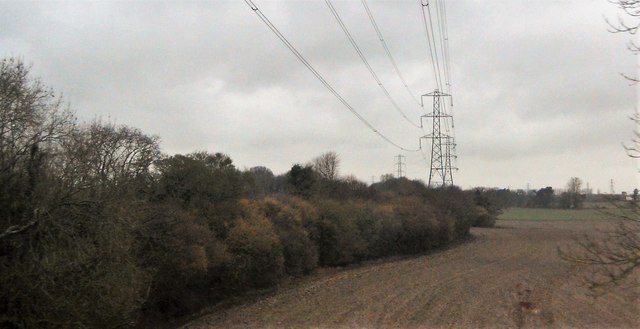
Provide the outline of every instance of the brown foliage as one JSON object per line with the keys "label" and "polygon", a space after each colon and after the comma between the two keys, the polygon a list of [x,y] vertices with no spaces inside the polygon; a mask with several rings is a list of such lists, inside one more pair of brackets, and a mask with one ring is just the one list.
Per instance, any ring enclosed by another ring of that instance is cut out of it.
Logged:
{"label": "brown foliage", "polygon": [[318,255],[317,246],[311,240],[308,233],[303,226],[303,220],[304,210],[300,210],[306,207],[298,205],[298,209],[291,207],[285,203],[273,198],[265,198],[256,203],[260,210],[273,224],[276,232],[279,237],[283,250],[285,272],[290,275],[297,276],[311,272],[317,266],[318,260]]}
{"label": "brown foliage", "polygon": [[158,313],[164,316],[177,316],[187,314],[196,310],[204,305],[209,301],[223,298],[224,292],[217,290],[213,290],[208,295],[202,292],[207,290],[209,277],[218,275],[229,258],[225,245],[217,239],[204,220],[176,206],[170,204],[146,204],[138,205],[136,214],[140,216],[138,220],[143,224],[137,232],[138,249],[137,254],[142,263],[153,275],[153,283],[145,307],[145,311],[147,315]]}
{"label": "brown foliage", "polygon": [[260,213],[256,206],[247,200],[242,200],[241,204],[242,208],[241,218],[237,221],[235,226],[231,229],[225,242],[232,257],[228,265],[228,273],[232,286],[238,290],[245,290],[251,288],[263,288],[275,284],[282,276],[284,268],[284,259],[281,245],[271,223],[264,215]]}
{"label": "brown foliage", "polygon": [[262,188],[252,191],[246,187],[246,178],[234,166],[231,158],[223,154],[202,152],[160,158],[159,139],[133,128],[95,121],[87,125],[78,125],[70,112],[62,109],[61,100],[38,81],[29,78],[28,69],[19,60],[3,60],[0,64],[0,287],[0,326],[56,328],[104,328],[133,326],[140,312],[148,318],[181,316],[195,311],[209,303],[253,289],[273,287],[286,275],[299,276],[310,272],[319,265],[340,266],[387,255],[422,252],[445,244],[469,232],[470,202],[455,189],[430,193],[417,181],[388,181],[376,190],[352,177],[341,181],[337,179],[339,158],[329,152],[315,161],[322,180],[310,166],[295,165],[281,180],[287,179],[294,193],[313,201],[287,196],[249,201],[241,198],[249,191],[255,196],[270,193],[269,180],[276,180],[263,170]]}

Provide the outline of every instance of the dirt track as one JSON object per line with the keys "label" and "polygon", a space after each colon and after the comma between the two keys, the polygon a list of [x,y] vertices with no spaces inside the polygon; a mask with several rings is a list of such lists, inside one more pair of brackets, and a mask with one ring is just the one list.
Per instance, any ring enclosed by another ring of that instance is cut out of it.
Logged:
{"label": "dirt track", "polygon": [[309,328],[379,327],[406,328],[477,328],[481,327],[494,328],[544,327],[557,328],[640,328],[640,303],[609,295],[596,299],[585,296],[585,292],[576,279],[577,271],[558,258],[556,248],[570,242],[576,233],[593,230],[595,223],[586,221],[552,222],[501,221],[498,228],[472,230],[475,239],[456,247],[430,255],[370,265],[309,278],[274,295],[253,302],[212,313],[188,324],[183,328]]}

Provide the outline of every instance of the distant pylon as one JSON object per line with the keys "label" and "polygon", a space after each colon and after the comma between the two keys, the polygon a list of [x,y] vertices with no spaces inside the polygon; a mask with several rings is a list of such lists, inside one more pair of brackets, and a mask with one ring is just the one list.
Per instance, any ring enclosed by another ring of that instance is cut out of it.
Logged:
{"label": "distant pylon", "polygon": [[405,166],[405,162],[404,164],[402,159],[406,157],[402,155],[398,155],[393,158],[397,161],[395,163],[396,171],[397,175],[396,176],[397,178],[404,177],[403,166]]}
{"label": "distant pylon", "polygon": [[[428,185],[430,187],[435,187],[453,185],[452,169],[453,169],[451,162],[452,154],[455,150],[455,142],[454,137],[446,134],[441,131],[441,126],[447,124],[447,118],[453,118],[441,109],[441,97],[450,97],[450,94],[442,93],[437,89],[431,93],[425,94],[421,96],[421,104],[424,109],[424,104],[423,100],[425,96],[433,98],[433,111],[421,117],[421,126],[422,124],[422,118],[431,118],[432,122],[432,132],[420,138],[420,144],[422,148],[422,138],[431,140],[431,161]],[[448,131],[447,127],[445,125],[445,131]]]}
{"label": "distant pylon", "polygon": [[611,195],[615,194],[614,185],[614,181],[612,178],[610,181],[610,194],[613,194]]}

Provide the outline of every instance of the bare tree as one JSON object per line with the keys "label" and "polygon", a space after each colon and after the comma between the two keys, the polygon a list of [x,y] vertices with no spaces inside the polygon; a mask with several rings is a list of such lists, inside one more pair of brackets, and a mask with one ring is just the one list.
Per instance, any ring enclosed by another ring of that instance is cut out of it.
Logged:
{"label": "bare tree", "polygon": [[136,188],[134,182],[144,183],[149,177],[149,170],[153,162],[160,158],[159,138],[155,136],[148,136],[138,129],[123,125],[117,126],[113,124],[95,121],[88,125],[77,127],[64,142],[61,150],[64,156],[60,158],[56,169],[67,192],[73,194],[86,190],[91,190],[94,198],[103,198],[109,195],[117,195],[121,196],[125,189]]}
{"label": "bare tree", "polygon": [[572,193],[579,194],[581,191],[582,184],[582,180],[580,178],[576,177],[572,177],[567,184],[567,192]]}
{"label": "bare tree", "polygon": [[[573,247],[559,250],[561,258],[574,264],[586,265],[588,269],[585,279],[591,292],[597,296],[611,291],[615,287],[634,288],[622,290],[635,298],[639,296],[637,277],[640,266],[640,212],[634,201],[627,204],[623,204],[612,202],[616,207],[615,213],[609,213],[618,219],[617,223],[597,236],[586,236],[578,241]],[[623,12],[615,24],[607,20],[611,33],[627,33],[633,35],[637,33],[640,26],[640,0],[610,0]],[[640,132],[636,131],[631,146],[624,145],[628,155],[633,158],[640,158]],[[640,54],[640,45],[630,40],[628,47],[634,55]],[[635,83],[639,81],[638,76],[632,77],[622,74],[625,78]],[[637,123],[640,122],[640,117],[637,113],[632,119]]]}
{"label": "bare tree", "polygon": [[313,168],[320,176],[320,177],[328,180],[333,181],[337,180],[338,176],[340,160],[338,154],[332,151],[324,153],[317,157],[312,160],[312,164]]}
{"label": "bare tree", "polygon": [[63,105],[62,99],[56,96],[52,90],[41,83],[39,79],[32,78],[29,74],[30,68],[18,59],[11,58],[0,61],[0,229],[6,233],[19,231],[16,227],[27,227],[35,221],[33,212],[39,207],[34,196],[37,192],[43,164],[51,160],[61,142],[67,135],[75,123],[75,118]]}
{"label": "bare tree", "polygon": [[134,230],[138,222],[131,214],[136,212],[133,199],[114,189],[108,194],[118,198],[104,199],[103,182],[117,182],[116,187],[141,177],[158,151],[155,140],[129,128],[111,131],[108,126],[95,125],[87,128],[78,127],[74,116],[54,93],[37,79],[30,77],[29,70],[18,58],[0,60],[0,288],[0,327],[23,328],[101,328],[130,327],[150,285],[149,275],[140,265],[133,251],[138,246]]}
{"label": "bare tree", "polygon": [[[610,2],[618,7],[621,11],[623,15],[618,15],[616,23],[610,21],[609,19],[605,19],[607,24],[609,25],[609,31],[613,33],[627,33],[635,36],[640,26],[640,0],[610,0]],[[640,46],[633,39],[628,42],[627,47],[634,55],[640,54]],[[638,76],[629,76],[625,74],[621,74],[627,79],[635,83],[640,82]]]}
{"label": "bare tree", "polygon": [[567,192],[566,192],[568,204],[568,208],[573,209],[582,207],[583,197],[581,192],[582,186],[582,180],[577,177],[571,177],[567,184]]}
{"label": "bare tree", "polygon": [[640,158],[640,130],[639,132],[638,127],[640,124],[640,114],[636,113],[631,119],[632,120],[636,123],[636,128],[634,132],[635,137],[631,140],[631,145],[629,145],[623,144],[623,146],[627,152],[627,156],[634,158]]}

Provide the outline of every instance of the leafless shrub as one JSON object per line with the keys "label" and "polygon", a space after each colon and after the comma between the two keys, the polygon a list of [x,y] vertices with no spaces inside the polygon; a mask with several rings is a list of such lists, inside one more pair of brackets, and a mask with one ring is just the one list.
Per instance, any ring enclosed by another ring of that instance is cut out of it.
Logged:
{"label": "leafless shrub", "polygon": [[339,171],[340,159],[336,152],[326,152],[317,157],[312,160],[312,165],[314,170],[318,173],[321,178],[331,181],[337,180]]}
{"label": "leafless shrub", "polygon": [[614,291],[633,297],[638,295],[636,277],[637,271],[640,267],[640,215],[634,211],[621,215],[616,215],[621,218],[608,229],[601,231],[599,235],[585,236],[576,240],[575,245],[564,249],[559,249],[560,256],[565,260],[573,264],[585,266],[586,272],[583,278],[593,296],[599,296]]}
{"label": "leafless shrub", "polygon": [[[640,28],[640,0],[610,0],[610,2],[618,7],[623,15],[618,15],[616,22],[613,22],[605,17],[605,20],[611,33],[626,33],[635,36]],[[632,39],[628,42],[627,47],[630,52],[636,55],[640,53],[640,46]],[[622,75],[627,79],[633,83],[640,81],[637,76],[630,76],[623,73]]]}
{"label": "leafless shrub", "polygon": [[[616,212],[610,212],[607,217],[614,217],[619,220],[608,229],[595,236],[586,236],[578,240],[572,248],[559,249],[560,256],[565,260],[573,264],[583,265],[587,267],[587,272],[585,279],[591,293],[596,296],[611,292],[623,286],[628,289],[620,289],[616,291],[632,297],[640,296],[637,280],[638,270],[640,266],[640,211],[637,206],[637,190],[631,202],[623,204],[611,202],[616,208]],[[611,0],[621,11],[623,16],[619,16],[616,23],[607,20],[611,33],[627,33],[634,36],[640,27],[640,0]],[[624,145],[628,155],[633,158],[640,158],[640,135],[637,130],[631,146]],[[627,47],[635,55],[640,54],[640,46],[631,40]],[[636,83],[639,77],[624,77]],[[640,118],[637,114],[631,119],[638,123]]]}
{"label": "leafless shrub", "polygon": [[[122,200],[127,200],[131,194],[114,190],[114,186],[131,186],[148,168],[149,162],[137,163],[142,158],[153,158],[158,143],[139,133],[121,133],[135,131],[124,127],[118,131],[96,123],[90,128],[79,128],[72,113],[63,106],[62,99],[29,75],[29,68],[17,59],[5,59],[0,62],[0,288],[0,326],[23,328],[105,328],[133,326],[139,306],[143,303],[150,280],[147,272],[140,267],[133,251],[136,222],[124,211],[117,211]],[[102,179],[93,179],[97,175],[88,168],[101,167]],[[117,178],[123,178],[115,185],[104,184]],[[101,131],[100,138],[87,132]],[[135,142],[145,140],[147,148]],[[119,143],[108,142],[117,136]]]}

